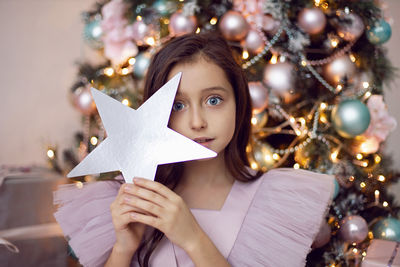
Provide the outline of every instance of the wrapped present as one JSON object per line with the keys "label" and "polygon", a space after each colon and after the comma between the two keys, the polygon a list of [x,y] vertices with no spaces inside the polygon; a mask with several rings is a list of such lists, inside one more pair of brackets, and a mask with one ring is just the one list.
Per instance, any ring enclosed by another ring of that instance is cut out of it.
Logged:
{"label": "wrapped present", "polygon": [[66,241],[63,236],[62,232],[53,215],[55,208],[53,205],[53,193],[61,183],[66,183],[67,179],[47,169],[35,167],[29,168],[13,168],[0,166],[0,266],[67,266],[68,260],[68,246]]}
{"label": "wrapped present", "polygon": [[366,257],[364,259],[361,266],[364,267],[400,267],[400,242],[390,241],[384,240],[374,239],[368,248]]}

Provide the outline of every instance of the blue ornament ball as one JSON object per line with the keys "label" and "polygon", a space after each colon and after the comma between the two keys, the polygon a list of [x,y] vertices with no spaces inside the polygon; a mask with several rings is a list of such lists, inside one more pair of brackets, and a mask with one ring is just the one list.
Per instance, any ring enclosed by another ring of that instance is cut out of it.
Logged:
{"label": "blue ornament ball", "polygon": [[370,28],[367,32],[367,37],[370,42],[377,45],[382,44],[389,40],[391,36],[392,32],[391,27],[385,20],[381,19],[378,21],[372,26]]}
{"label": "blue ornament ball", "polygon": [[340,186],[337,180],[335,178],[334,180],[334,192],[332,198],[335,199],[339,193]]}
{"label": "blue ornament ball", "polygon": [[372,231],[374,238],[379,239],[383,239],[393,241],[400,242],[400,222],[398,219],[392,218],[384,218],[375,223],[372,228]]}
{"label": "blue ornament ball", "polygon": [[140,53],[136,58],[136,60],[134,66],[133,73],[136,77],[141,78],[143,78],[146,74],[148,67],[149,67],[151,58],[149,54],[147,53]]}
{"label": "blue ornament ball", "polygon": [[100,49],[103,47],[102,36],[103,32],[102,31],[101,25],[101,21],[97,19],[94,19],[85,24],[83,36],[85,41],[93,48],[96,49]]}
{"label": "blue ornament ball", "polygon": [[165,16],[171,13],[172,13],[173,10],[176,9],[176,5],[173,1],[161,0],[156,0],[152,5],[152,6],[155,10],[157,12],[162,16]]}
{"label": "blue ornament ball", "polygon": [[332,111],[331,116],[331,120],[336,131],[342,136],[346,138],[352,138],[356,136],[361,134],[366,131],[370,123],[371,118],[370,113],[368,108],[365,104],[360,101],[356,99],[348,99],[350,100],[345,100],[336,105]]}

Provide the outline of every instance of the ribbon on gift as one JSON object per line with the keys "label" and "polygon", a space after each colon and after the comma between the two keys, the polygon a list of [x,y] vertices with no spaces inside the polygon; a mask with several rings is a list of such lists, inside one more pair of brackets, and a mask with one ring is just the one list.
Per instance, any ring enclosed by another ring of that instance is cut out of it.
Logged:
{"label": "ribbon on gift", "polygon": [[30,226],[18,227],[4,230],[0,231],[0,245],[4,245],[8,250],[14,253],[18,253],[19,251],[18,247],[17,247],[8,240],[14,240],[12,241],[22,240],[43,238],[63,236],[63,232],[58,223],[45,223],[47,224],[34,225]]}
{"label": "ribbon on gift", "polygon": [[400,242],[396,242],[396,245],[394,249],[391,257],[388,262],[387,267],[391,267],[394,261],[394,259],[395,259],[400,246]]}

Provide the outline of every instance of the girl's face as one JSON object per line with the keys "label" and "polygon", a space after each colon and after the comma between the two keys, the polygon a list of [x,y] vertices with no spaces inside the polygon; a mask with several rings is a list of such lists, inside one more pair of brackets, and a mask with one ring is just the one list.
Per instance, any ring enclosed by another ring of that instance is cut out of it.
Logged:
{"label": "girl's face", "polygon": [[168,79],[170,79],[179,72],[183,73],[171,113],[169,124],[170,128],[204,146],[218,153],[223,151],[231,140],[235,130],[236,106],[234,93],[233,89],[224,72],[220,67],[215,64],[200,57],[193,62],[178,64],[173,67],[169,74]]}

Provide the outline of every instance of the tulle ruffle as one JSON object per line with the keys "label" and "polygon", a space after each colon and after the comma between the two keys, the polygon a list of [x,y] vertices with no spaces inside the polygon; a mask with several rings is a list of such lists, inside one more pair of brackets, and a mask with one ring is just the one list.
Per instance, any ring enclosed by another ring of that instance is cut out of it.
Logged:
{"label": "tulle ruffle", "polygon": [[284,168],[271,170],[262,177],[263,180],[253,200],[228,259],[232,266],[274,266],[304,266],[306,259],[313,241],[328,210],[334,189],[332,176],[301,170]]}
{"label": "tulle ruffle", "polygon": [[75,184],[61,185],[58,191],[54,192],[54,203],[60,206],[54,215],[70,245],[82,265],[91,267],[99,266],[103,266],[110,254],[115,241],[115,234],[110,211],[110,206],[117,195],[121,184],[116,181],[100,181],[102,182],[84,183],[82,188],[77,188]]}

